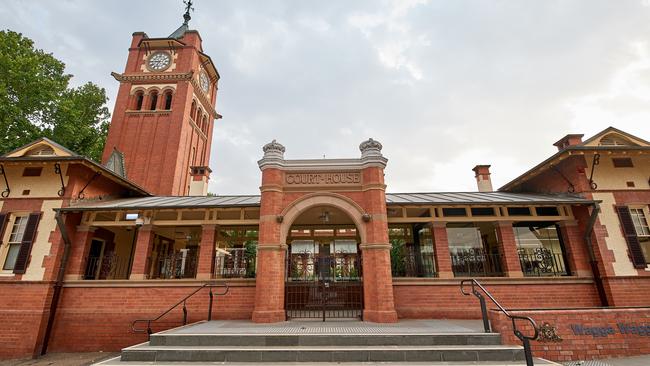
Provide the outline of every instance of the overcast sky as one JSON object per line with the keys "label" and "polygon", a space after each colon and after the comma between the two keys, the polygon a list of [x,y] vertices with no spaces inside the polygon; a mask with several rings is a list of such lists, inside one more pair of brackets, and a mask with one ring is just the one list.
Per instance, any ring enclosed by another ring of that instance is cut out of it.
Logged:
{"label": "overcast sky", "polygon": [[[262,157],[261,146],[274,138],[286,146],[285,158],[342,158],[359,156],[358,144],[370,136],[380,141],[389,160],[385,178],[390,192],[447,191],[476,191],[472,168],[477,164],[490,164],[495,189],[550,156],[555,150],[552,144],[567,133],[584,133],[587,137],[611,125],[650,140],[650,0],[443,1],[352,1],[348,0],[292,1],[231,1],[195,0],[190,28],[200,31],[205,52],[211,56],[221,74],[217,106],[224,119],[216,121],[211,158],[210,191],[219,194],[257,194],[261,176],[256,161]],[[0,9],[0,27],[17,31],[34,40],[37,46],[65,62],[76,86],[91,81],[107,89],[111,112],[118,85],[109,72],[123,72],[132,32],[143,31],[152,37],[167,36],[182,23],[182,0],[132,1],[4,0]]]}

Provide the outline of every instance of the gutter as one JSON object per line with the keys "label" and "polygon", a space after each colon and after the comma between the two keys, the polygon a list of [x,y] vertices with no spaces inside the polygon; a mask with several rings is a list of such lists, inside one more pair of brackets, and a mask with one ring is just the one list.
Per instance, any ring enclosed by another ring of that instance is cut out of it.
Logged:
{"label": "gutter", "polygon": [[591,204],[592,210],[590,218],[585,231],[584,239],[587,245],[587,248],[589,253],[590,263],[600,300],[602,306],[609,306],[609,302],[606,294],[602,276],[598,267],[598,261],[596,258],[593,246],[592,238],[594,226],[600,212],[599,202],[596,201]]}
{"label": "gutter", "polygon": [[63,281],[71,247],[71,242],[63,220],[61,211],[57,210],[55,216],[56,221],[64,243],[64,251],[61,259],[56,281],[54,286],[54,290],[50,308],[48,320],[43,340],[43,343],[40,355],[46,354],[48,345],[50,339],[59,300],[63,285]]}

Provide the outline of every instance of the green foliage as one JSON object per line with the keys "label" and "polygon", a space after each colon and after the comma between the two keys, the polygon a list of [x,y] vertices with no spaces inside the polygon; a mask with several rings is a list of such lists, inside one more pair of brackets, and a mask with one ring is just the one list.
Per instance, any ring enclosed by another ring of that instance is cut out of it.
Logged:
{"label": "green foliage", "polygon": [[256,266],[257,244],[257,240],[247,240],[244,245],[244,256],[247,264],[246,273],[245,277],[250,278],[254,278],[256,274]]}
{"label": "green foliage", "polygon": [[34,47],[33,41],[14,31],[0,31],[0,153],[5,153],[43,136],[51,138],[74,151],[95,160],[100,159],[107,133],[110,115],[105,105],[107,99],[105,90],[91,83],[75,88],[68,87],[71,75],[64,73],[65,65],[50,54]]}
{"label": "green foliage", "polygon": [[405,244],[403,239],[390,239],[391,245],[390,255],[391,259],[391,265],[392,275],[397,277],[401,277],[406,272],[406,268],[404,250],[404,244]]}

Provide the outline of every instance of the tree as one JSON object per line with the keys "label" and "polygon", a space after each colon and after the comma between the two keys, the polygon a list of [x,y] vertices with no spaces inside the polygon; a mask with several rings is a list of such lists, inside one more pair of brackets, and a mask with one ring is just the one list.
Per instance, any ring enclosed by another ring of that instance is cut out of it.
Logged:
{"label": "tree", "polygon": [[35,49],[33,41],[19,33],[8,30],[0,32],[0,153],[5,153],[43,136],[48,137],[78,153],[95,160],[100,159],[107,133],[110,115],[106,106],[107,99],[105,90],[92,83],[75,88],[68,87],[72,76],[65,73],[65,64],[43,50]]}

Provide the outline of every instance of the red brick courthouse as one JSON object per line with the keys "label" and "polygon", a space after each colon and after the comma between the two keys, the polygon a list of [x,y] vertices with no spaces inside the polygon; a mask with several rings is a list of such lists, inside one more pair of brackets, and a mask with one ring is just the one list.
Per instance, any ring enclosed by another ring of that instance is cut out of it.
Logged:
{"label": "red brick courthouse", "polygon": [[[488,164],[474,167],[478,192],[387,193],[383,173],[388,161],[379,142],[372,139],[360,143],[360,155],[346,159],[284,159],[285,147],[275,141],[264,146],[259,166],[262,173],[260,196],[207,196],[210,150],[215,122],[219,74],[211,58],[203,52],[199,32],[187,29],[187,22],[167,38],[153,38],[134,32],[124,73],[112,73],[120,86],[101,165],[44,138],[0,157],[0,294],[0,357],[37,355],[45,351],[114,351],[147,338],[130,330],[132,321],[157,315],[208,280],[228,282],[230,293],[216,299],[212,318],[274,322],[305,318],[357,318],[373,322],[396,322],[401,318],[480,318],[477,299],[459,294],[460,278],[478,278],[506,308],[538,312],[534,317],[554,323],[565,338],[581,340],[581,329],[599,327],[598,320],[616,322],[618,311],[626,312],[626,324],[650,326],[650,266],[650,231],[648,227],[650,196],[650,142],[611,127],[584,141],[581,135],[568,135],[555,143],[559,151],[495,192],[492,188]],[[203,295],[187,302],[190,321],[204,320],[207,298]],[[632,332],[620,335],[632,337],[636,353],[650,353],[648,333]],[[567,310],[592,314],[577,329],[569,328]],[[535,345],[537,352],[558,359],[563,346]],[[177,326],[181,316],[177,311],[156,325],[157,330]],[[324,293],[331,302],[323,306]]]}

